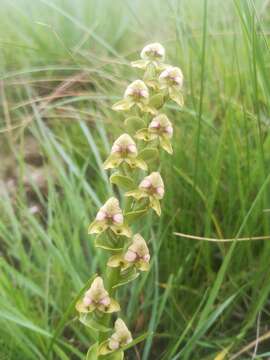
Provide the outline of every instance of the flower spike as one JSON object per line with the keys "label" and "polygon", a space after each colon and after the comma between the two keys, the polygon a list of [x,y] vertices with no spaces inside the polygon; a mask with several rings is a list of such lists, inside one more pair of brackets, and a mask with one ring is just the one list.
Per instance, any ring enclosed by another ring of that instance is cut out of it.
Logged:
{"label": "flower spike", "polygon": [[[181,70],[177,67],[164,64],[165,56],[165,48],[157,42],[146,45],[139,54],[142,59],[132,62],[132,66],[144,70],[143,77],[130,83],[124,92],[123,98],[111,107],[116,111],[129,112],[123,123],[127,130],[114,141],[109,155],[103,165],[105,170],[111,170],[110,181],[117,195],[122,198],[122,191],[126,191],[125,196],[124,207],[120,206],[120,201],[114,196],[109,198],[100,208],[88,229],[88,233],[95,236],[94,245],[98,248],[109,253],[110,255],[104,275],[95,277],[90,286],[84,293],[76,304],[76,308],[79,313],[79,320],[85,325],[94,330],[93,343],[88,350],[87,359],[124,359],[124,350],[133,345],[131,333],[124,321],[118,317],[113,325],[111,313],[120,311],[120,306],[115,299],[118,288],[135,280],[141,273],[149,270],[151,257],[147,242],[139,233],[132,235],[132,224],[145,216],[151,208],[159,217],[161,213],[161,201],[165,194],[164,183],[159,171],[152,171],[160,160],[159,153],[162,147],[169,155],[173,153],[171,141],[174,132],[172,123],[162,109],[165,103],[169,98],[179,105],[183,106],[182,90],[183,86],[183,75]],[[152,172],[143,175],[150,167]],[[142,140],[136,144],[135,140]],[[138,343],[139,338],[133,341]]]}

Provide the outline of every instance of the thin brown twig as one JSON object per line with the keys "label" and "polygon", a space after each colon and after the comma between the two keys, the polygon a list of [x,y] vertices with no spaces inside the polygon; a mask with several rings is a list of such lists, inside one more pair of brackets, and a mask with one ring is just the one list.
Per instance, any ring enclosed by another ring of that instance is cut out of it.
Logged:
{"label": "thin brown twig", "polygon": [[270,239],[270,235],[268,236],[249,237],[239,238],[228,238],[220,239],[205,237],[203,237],[192,235],[176,232],[173,233],[173,234],[180,237],[196,240],[206,241],[213,242],[230,242],[237,241],[264,240],[268,240]]}
{"label": "thin brown twig", "polygon": [[253,347],[266,340],[270,338],[270,331],[269,331],[264,334],[247,345],[238,352],[230,357],[229,360],[234,360],[238,358],[239,356],[253,348]]}

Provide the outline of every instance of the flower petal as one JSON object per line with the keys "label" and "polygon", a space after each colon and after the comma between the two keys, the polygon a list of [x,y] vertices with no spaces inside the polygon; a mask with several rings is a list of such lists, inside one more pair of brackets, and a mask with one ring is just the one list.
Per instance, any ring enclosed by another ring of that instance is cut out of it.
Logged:
{"label": "flower petal", "polygon": [[159,200],[153,197],[151,197],[150,202],[150,207],[155,211],[158,216],[162,215],[161,214],[161,209]]}
{"label": "flower petal", "polygon": [[115,103],[112,107],[113,110],[116,111],[126,111],[130,109],[134,104],[133,102],[128,99],[123,99]]}
{"label": "flower petal", "polygon": [[110,227],[111,229],[116,235],[130,237],[132,236],[132,232],[130,228],[126,225],[124,224],[119,226],[115,225],[111,225]]}
{"label": "flower petal", "polygon": [[111,154],[103,164],[103,167],[105,170],[118,167],[122,162],[123,160],[118,156],[114,154],[112,154],[112,156]]}
{"label": "flower petal", "polygon": [[179,89],[178,89],[174,87],[169,89],[169,94],[170,98],[174,101],[182,108],[184,105],[184,99],[182,94]]}
{"label": "flower petal", "polygon": [[161,136],[160,139],[160,143],[163,149],[170,154],[174,153],[173,152],[173,149],[170,141],[168,137],[166,136]]}
{"label": "flower petal", "polygon": [[121,255],[114,255],[110,257],[107,263],[107,266],[112,267],[117,267],[121,266],[121,263],[123,263],[123,259]]}
{"label": "flower petal", "polygon": [[141,69],[145,69],[147,66],[149,62],[148,60],[139,60],[131,62],[131,66],[137,68]]}
{"label": "flower petal", "polygon": [[111,313],[120,311],[120,307],[119,303],[115,300],[111,298],[110,304],[106,309],[104,312],[107,313]]}
{"label": "flower petal", "polygon": [[108,226],[105,221],[101,221],[95,220],[89,225],[88,232],[88,234],[99,234],[106,230],[108,227]]}
{"label": "flower petal", "polygon": [[133,197],[137,200],[139,200],[144,197],[148,197],[147,196],[142,190],[138,189],[130,191],[126,193],[125,192],[125,196],[129,197]]}

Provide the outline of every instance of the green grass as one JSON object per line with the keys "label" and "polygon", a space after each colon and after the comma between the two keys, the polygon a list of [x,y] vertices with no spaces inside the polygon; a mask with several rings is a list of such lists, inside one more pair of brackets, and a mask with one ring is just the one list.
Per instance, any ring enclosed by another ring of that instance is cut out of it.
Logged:
{"label": "green grass", "polygon": [[[100,206],[112,191],[101,165],[114,139],[122,130],[123,118],[110,109],[111,104],[120,97],[126,84],[139,76],[127,63],[138,58],[139,51],[146,43],[160,41],[167,49],[169,62],[181,67],[185,76],[185,107],[179,112],[172,104],[166,109],[175,126],[173,157],[164,156],[161,169],[167,185],[161,220],[151,217],[139,227],[143,235],[151,240],[152,260],[151,271],[121,291],[126,310],[123,314],[135,336],[152,331],[144,343],[137,345],[137,356],[134,350],[128,351],[128,359],[192,360],[213,359],[224,350],[228,350],[228,359],[269,330],[270,310],[269,300],[270,286],[270,240],[234,242],[209,242],[176,237],[175,232],[219,239],[270,235],[270,171],[270,54],[269,50],[270,4],[268,0],[174,0],[95,1],[77,0],[2,0],[0,18],[1,164],[0,273],[0,360],[62,359],[83,359],[90,342],[90,333],[77,320],[73,305],[79,292],[94,273],[103,270],[105,263],[104,255],[95,249],[86,228]],[[33,136],[43,157],[42,176],[47,182],[47,192],[42,191],[31,179],[31,199],[23,179],[31,170],[23,155],[24,144],[28,142]],[[237,359],[259,359],[269,357],[269,341],[260,342],[255,355],[253,346],[239,355]],[[16,193],[9,193],[5,185],[16,173]],[[31,214],[31,201],[41,205],[41,215]]]}

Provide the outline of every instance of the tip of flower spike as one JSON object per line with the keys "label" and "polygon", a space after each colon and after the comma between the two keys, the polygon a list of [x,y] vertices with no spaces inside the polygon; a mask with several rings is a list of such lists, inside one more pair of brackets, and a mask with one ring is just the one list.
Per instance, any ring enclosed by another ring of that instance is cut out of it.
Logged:
{"label": "tip of flower spike", "polygon": [[159,61],[163,61],[165,57],[165,50],[163,46],[160,43],[156,42],[157,43],[152,43],[145,46],[142,50],[140,55],[143,60]]}

